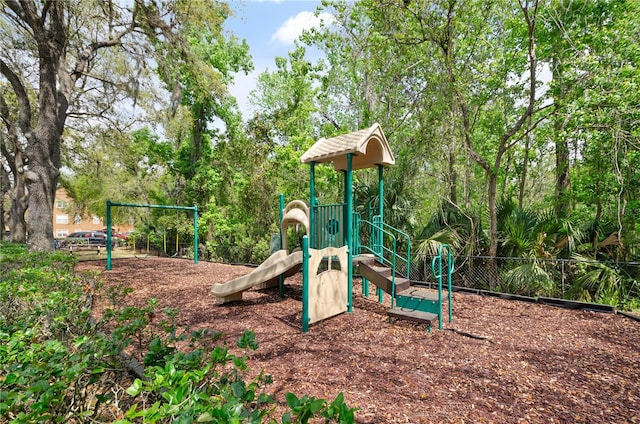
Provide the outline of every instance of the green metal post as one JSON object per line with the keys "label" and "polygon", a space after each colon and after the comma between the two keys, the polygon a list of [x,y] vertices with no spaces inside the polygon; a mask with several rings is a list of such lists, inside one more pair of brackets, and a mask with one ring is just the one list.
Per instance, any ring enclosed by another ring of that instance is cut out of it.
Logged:
{"label": "green metal post", "polygon": [[384,168],[382,165],[378,165],[379,191],[379,197],[378,214],[380,217],[382,222],[384,222],[384,181],[383,172]]}
{"label": "green metal post", "polygon": [[[360,236],[359,231],[361,223],[360,221],[361,219],[359,214],[354,214],[354,230],[355,234],[354,235],[355,239],[353,243],[354,246],[357,246],[357,248],[354,253],[358,256],[360,251],[359,238]],[[362,292],[365,297],[369,298],[369,281],[365,277],[361,276],[362,286]]]}
{"label": "green metal post", "polygon": [[380,225],[378,229],[378,240],[380,244],[380,255],[383,256],[383,248],[382,250],[383,242],[383,232],[382,234],[384,223],[384,186],[383,169],[384,169],[382,165],[378,165],[378,193],[378,209],[379,223]]}
{"label": "green metal post", "polygon": [[199,247],[198,240],[199,240],[198,233],[198,216],[197,205],[194,205],[193,211],[194,227],[194,264],[198,264]]}
{"label": "green metal post", "polygon": [[307,236],[305,235],[302,240],[303,264],[303,277],[302,300],[302,330],[304,333],[308,332],[309,326],[309,288],[309,241]]}
{"label": "green metal post", "polygon": [[315,162],[310,162],[310,188],[309,211],[309,228],[310,236],[311,240],[310,247],[316,248],[314,241],[316,237],[315,218],[314,214],[315,196]]}
{"label": "green metal post", "polygon": [[[342,171],[344,187],[345,187],[343,195],[343,204],[346,206],[348,201],[348,189],[347,189],[349,177],[347,171]],[[345,223],[348,222],[349,212],[347,207],[343,208],[343,214],[342,219]],[[347,244],[347,233],[346,228],[343,234],[343,244],[350,246],[350,244]]]}
{"label": "green metal post", "polygon": [[111,253],[112,255],[111,248],[111,204],[110,200],[106,200],[106,214],[107,236],[107,259],[106,270],[112,270],[111,257]]}
{"label": "green metal post", "polygon": [[284,248],[283,247],[283,239],[286,235],[282,233],[282,228],[281,223],[282,225],[283,214],[285,206],[284,203],[285,203],[285,199],[284,194],[280,194],[279,197],[279,217],[280,245],[280,249]]}
{"label": "green metal post", "polygon": [[448,283],[448,295],[449,317],[449,323],[453,323],[452,297],[452,274],[454,267],[454,259],[451,250],[450,246],[447,245],[447,249],[448,253],[447,258]]}
{"label": "green metal post", "polygon": [[[438,272],[438,304],[440,309],[442,303],[442,248],[442,244],[439,249]],[[439,330],[442,330],[442,312],[439,308],[439,324],[438,326]]]}
{"label": "green metal post", "polygon": [[[192,210],[194,219],[194,264],[198,264],[198,230],[197,217],[198,219],[197,204],[192,207],[181,206],[163,205],[140,204],[113,202],[107,201],[108,218],[107,216],[108,226],[111,219],[110,214],[110,206],[129,207],[136,207],[162,209],[187,210]],[[110,228],[108,228],[107,243],[110,247]],[[111,264],[108,260],[107,266],[107,270],[110,270]],[[147,236],[147,251],[149,246],[149,239]],[[134,252],[135,250],[135,241],[134,243]]]}
{"label": "green metal post", "polygon": [[[285,201],[284,194],[279,194],[279,205],[280,207],[279,212],[280,222],[279,220],[280,234],[280,250],[284,249],[283,248],[283,237],[286,237],[286,234],[283,234],[282,229],[282,223],[284,207],[285,207],[284,203]],[[284,276],[282,273],[279,277],[279,294],[281,299],[284,298]]]}
{"label": "green metal post", "polygon": [[[348,275],[347,288],[348,292],[347,309],[350,314],[353,308],[352,296],[353,297],[352,291],[353,283],[353,253],[351,248],[352,234],[352,230],[351,225],[344,225],[345,237],[345,245],[348,246]],[[353,214],[353,190],[352,186],[353,182],[353,171],[352,167],[353,157],[353,153],[347,153],[347,172],[345,184],[346,216],[350,219]]]}

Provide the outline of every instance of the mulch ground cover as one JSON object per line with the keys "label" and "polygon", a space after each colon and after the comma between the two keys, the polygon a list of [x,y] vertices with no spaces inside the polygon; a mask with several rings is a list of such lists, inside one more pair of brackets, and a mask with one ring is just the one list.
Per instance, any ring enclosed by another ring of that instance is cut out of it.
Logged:
{"label": "mulch ground cover", "polygon": [[[382,305],[377,302],[377,296],[363,297],[359,280],[354,281],[354,310],[312,325],[308,333],[301,333],[301,274],[286,279],[285,297],[281,299],[277,289],[248,290],[240,302],[218,305],[209,290],[214,283],[227,281],[251,271],[250,267],[203,262],[196,265],[184,259],[148,258],[115,260],[111,271],[100,272],[106,286],[123,284],[134,289],[128,300],[132,305],[145,306],[149,298],[156,298],[161,309],[166,306],[180,309],[179,322],[193,329],[207,328],[224,332],[223,341],[232,346],[247,328],[256,333],[261,348],[250,354],[249,366],[256,371],[265,370],[275,382],[267,388],[283,403],[286,391],[331,399],[342,391],[349,406],[358,408],[356,423],[640,423],[640,322],[621,315],[561,309],[556,307],[460,293],[453,294],[454,322],[445,321],[444,330],[428,333],[424,325],[401,321],[389,322],[385,312],[389,306],[388,295]],[[103,261],[79,262],[78,270],[104,271]]]}

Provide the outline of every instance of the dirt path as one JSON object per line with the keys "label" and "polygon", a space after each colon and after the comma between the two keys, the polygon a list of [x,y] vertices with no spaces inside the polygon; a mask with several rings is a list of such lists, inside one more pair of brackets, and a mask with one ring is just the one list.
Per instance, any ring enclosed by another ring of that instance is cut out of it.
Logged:
{"label": "dirt path", "polygon": [[[640,322],[618,315],[560,309],[555,307],[454,293],[454,324],[445,324],[446,330],[428,334],[423,326],[405,322],[388,323],[385,305],[377,304],[375,295],[368,299],[361,295],[360,283],[354,283],[354,311],[312,325],[308,334],[301,333],[300,274],[286,280],[285,298],[280,300],[277,289],[245,292],[243,302],[217,306],[209,288],[213,283],[226,281],[249,272],[248,267],[201,262],[197,266],[187,260],[150,258],[145,260],[125,259],[114,261],[113,270],[101,273],[107,285],[122,283],[135,289],[129,301],[141,306],[151,297],[158,299],[160,307],[168,306],[181,309],[180,320],[192,328],[209,328],[225,332],[230,344],[247,328],[255,331],[261,348],[251,356],[250,366],[257,371],[263,369],[273,376],[274,384],[269,387],[281,401],[286,391],[331,399],[342,391],[349,406],[361,408],[356,414],[358,423],[426,423],[443,422],[466,423],[576,423],[640,423]],[[105,261],[79,263],[78,270],[104,270]]]}

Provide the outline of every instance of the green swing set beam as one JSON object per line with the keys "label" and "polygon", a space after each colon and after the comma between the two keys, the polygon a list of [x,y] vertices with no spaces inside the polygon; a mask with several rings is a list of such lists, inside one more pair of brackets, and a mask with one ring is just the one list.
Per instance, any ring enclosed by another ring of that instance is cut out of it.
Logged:
{"label": "green swing set beam", "polygon": [[198,213],[197,206],[190,207],[186,206],[159,205],[112,202],[107,199],[106,206],[107,236],[107,257],[106,270],[112,270],[112,260],[111,230],[112,226],[111,219],[111,207],[133,207],[148,208],[163,209],[184,210],[193,211],[194,241],[194,264],[198,264],[198,226],[197,221]]}

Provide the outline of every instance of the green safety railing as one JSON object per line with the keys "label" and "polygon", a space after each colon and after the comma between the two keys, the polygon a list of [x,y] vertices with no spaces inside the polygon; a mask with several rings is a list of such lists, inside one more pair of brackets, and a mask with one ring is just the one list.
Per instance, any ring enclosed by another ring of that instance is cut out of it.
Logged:
{"label": "green safety railing", "polygon": [[[354,251],[358,254],[365,252],[371,252],[383,264],[391,267],[392,285],[392,291],[391,295],[393,308],[395,304],[395,281],[397,266],[399,262],[404,263],[406,270],[406,278],[409,278],[410,270],[410,239],[409,235],[398,229],[384,223],[378,215],[374,216],[373,222],[361,219],[359,214],[354,214],[353,224],[354,228],[353,247]],[[398,239],[397,235],[406,238],[407,248],[407,253],[406,257],[397,253]],[[360,238],[361,233],[360,230],[364,225],[368,231],[369,239],[368,243],[362,242]]]}
{"label": "green safety railing", "polygon": [[[446,244],[441,244],[438,249],[438,253],[432,260],[432,272],[438,283],[438,306],[442,304],[442,288],[443,266],[442,262],[443,258],[443,251],[446,251],[446,258],[447,265],[446,269],[447,277],[448,302],[449,322],[453,323],[452,298],[452,275],[454,268],[454,258],[450,246]],[[439,330],[442,330],[442,309],[441,306],[438,309]]]}
{"label": "green safety railing", "polygon": [[344,230],[343,226],[344,218],[345,204],[339,203],[340,204],[314,205],[312,216],[314,232],[310,235],[312,236],[310,246],[315,249],[322,249],[328,247],[341,247],[344,243]]}
{"label": "green safety railing", "polygon": [[[372,221],[365,220],[361,218],[360,214],[354,212],[353,219],[352,245],[350,247],[356,256],[366,252],[370,252],[380,259],[383,264],[390,264],[390,260],[383,254],[386,253],[395,258],[405,265],[406,269],[406,278],[410,278],[411,239],[408,234],[383,222],[379,215],[374,216]],[[397,253],[397,248],[399,239],[406,239],[406,257]],[[386,240],[384,236],[388,236]]]}

